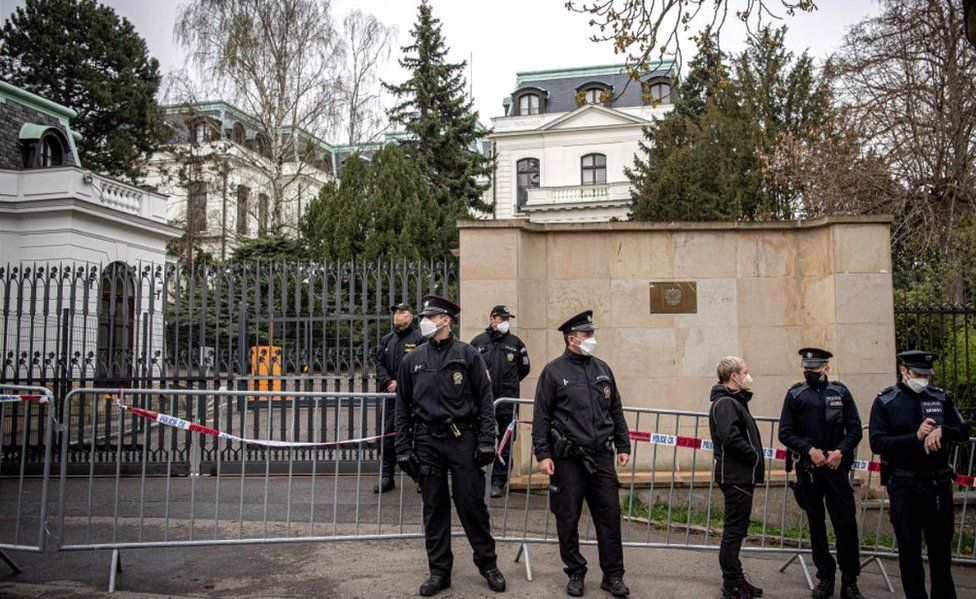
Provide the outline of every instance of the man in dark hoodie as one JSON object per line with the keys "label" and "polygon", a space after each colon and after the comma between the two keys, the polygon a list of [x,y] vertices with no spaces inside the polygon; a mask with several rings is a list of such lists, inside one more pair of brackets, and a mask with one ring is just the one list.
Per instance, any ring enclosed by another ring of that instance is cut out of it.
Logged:
{"label": "man in dark hoodie", "polygon": [[724,493],[724,522],[719,554],[719,561],[723,576],[722,599],[747,599],[762,596],[762,589],[751,585],[745,578],[739,558],[740,549],[748,530],[755,486],[764,482],[765,466],[763,449],[758,428],[748,408],[748,403],[752,396],[752,378],[743,359],[735,356],[728,356],[719,361],[716,368],[719,382],[711,389],[711,406],[709,414],[709,426],[712,439],[715,464],[714,479]]}
{"label": "man in dark hoodie", "polygon": [[[505,305],[497,305],[490,311],[488,327],[471,341],[471,345],[478,349],[486,363],[491,379],[494,398],[518,398],[520,394],[519,383],[530,373],[530,364],[527,350],[521,339],[509,331],[510,319],[516,318]],[[496,458],[493,465],[491,479],[491,497],[497,498],[502,496],[508,479],[510,448],[515,440],[510,440],[501,451],[501,460]],[[512,421],[514,412],[514,403],[501,403],[495,411],[499,444]]]}

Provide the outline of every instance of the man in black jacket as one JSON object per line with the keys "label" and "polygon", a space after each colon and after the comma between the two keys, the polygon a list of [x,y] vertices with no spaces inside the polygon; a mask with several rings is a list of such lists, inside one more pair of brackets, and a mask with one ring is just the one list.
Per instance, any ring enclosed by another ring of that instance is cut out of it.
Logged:
{"label": "man in black jacket", "polygon": [[561,557],[570,580],[566,586],[567,595],[583,596],[587,561],[579,551],[578,523],[585,497],[596,531],[600,566],[604,576],[600,586],[616,597],[627,597],[630,591],[623,582],[624,569],[621,536],[621,518],[618,482],[614,464],[625,466],[630,458],[630,439],[614,374],[605,362],[593,356],[596,346],[591,309],[567,319],[558,329],[563,333],[566,349],[563,355],[548,363],[540,375],[535,397],[532,435],[534,452],[542,472],[550,477],[549,495],[550,507],[555,517]]}
{"label": "man in black jacket", "polygon": [[752,396],[752,378],[744,361],[741,357],[729,356],[722,359],[716,367],[719,382],[711,390],[711,407],[709,413],[709,427],[713,443],[714,461],[714,479],[724,493],[724,522],[719,557],[723,578],[722,599],[747,599],[762,596],[762,589],[752,585],[746,580],[739,558],[742,543],[747,534],[752,507],[755,486],[764,482],[765,468],[764,454],[758,427],[748,408],[748,403]]}
{"label": "man in black jacket", "polygon": [[[409,304],[401,303],[390,307],[393,318],[394,330],[388,333],[381,339],[374,358],[377,387],[377,392],[395,393],[397,386],[397,372],[403,357],[425,341],[414,325],[414,310]],[[373,489],[373,493],[385,493],[395,488],[394,473],[396,458],[394,438],[392,436],[382,439],[381,481]],[[395,429],[395,398],[384,399],[382,421],[384,435],[393,433]]]}
{"label": "man in black jacket", "polygon": [[[509,332],[509,320],[515,318],[506,305],[494,306],[490,314],[489,324],[485,331],[474,338],[471,343],[481,354],[487,365],[491,379],[493,394],[496,399],[503,397],[516,398],[520,397],[519,383],[530,373],[530,364],[527,349],[520,338]],[[502,497],[508,479],[510,448],[514,441],[513,437],[501,452],[501,460],[496,458],[493,466],[491,480],[491,497]],[[495,413],[498,430],[499,442],[512,421],[514,412],[514,403],[504,403],[499,405]]]}
{"label": "man in black jacket", "polygon": [[[483,468],[494,461],[496,436],[491,385],[484,361],[476,349],[454,337],[450,327],[458,318],[460,308],[448,299],[428,295],[423,301],[421,333],[429,340],[402,359],[398,375],[396,415],[396,440],[397,464],[404,472],[419,480],[423,501],[423,518],[430,575],[420,588],[420,595],[430,596],[450,587],[452,567],[450,502],[452,497],[461,523],[474,552],[474,562],[492,590],[498,592],[505,591],[505,580],[497,566],[497,559],[485,496],[485,476]],[[448,490],[448,473],[453,487]]]}
{"label": "man in black jacket", "polygon": [[[810,529],[812,556],[817,569],[818,586],[812,592],[813,599],[825,599],[833,595],[838,561],[842,574],[841,599],[864,599],[856,584],[860,570],[858,534],[854,493],[850,483],[850,470],[863,435],[861,419],[851,393],[845,385],[828,379],[830,352],[819,348],[806,347],[799,350],[804,380],[790,387],[785,396],[780,421],[779,441],[798,456],[796,462],[797,486],[795,490],[800,506],[807,512]],[[825,521],[826,513],[830,515],[836,537],[837,561],[831,556]]]}

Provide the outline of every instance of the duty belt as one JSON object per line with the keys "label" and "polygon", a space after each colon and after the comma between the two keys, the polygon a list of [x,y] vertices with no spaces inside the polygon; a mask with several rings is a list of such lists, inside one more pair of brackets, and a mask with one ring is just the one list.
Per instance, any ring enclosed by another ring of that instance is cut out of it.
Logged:
{"label": "duty belt", "polygon": [[443,436],[450,435],[456,437],[460,437],[463,432],[469,430],[473,430],[476,428],[474,424],[470,422],[429,423],[418,421],[414,423],[415,434],[428,434],[432,436]]}
{"label": "duty belt", "polygon": [[891,472],[891,477],[905,478],[920,481],[929,481],[952,480],[954,473],[951,467],[933,471],[917,472],[903,469],[893,468]]}
{"label": "duty belt", "polygon": [[597,469],[594,457],[605,451],[607,452],[612,451],[613,447],[612,439],[608,438],[600,447],[593,449],[581,446],[571,441],[556,428],[552,428],[550,431],[553,453],[554,457],[575,457],[580,458],[588,474],[594,474]]}

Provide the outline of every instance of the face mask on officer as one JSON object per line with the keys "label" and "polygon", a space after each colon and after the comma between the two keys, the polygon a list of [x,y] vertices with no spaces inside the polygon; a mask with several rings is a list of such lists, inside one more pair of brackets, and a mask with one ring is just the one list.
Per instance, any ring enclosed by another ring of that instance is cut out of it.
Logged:
{"label": "face mask on officer", "polygon": [[804,370],[803,373],[806,383],[812,387],[817,387],[826,381],[826,370]]}
{"label": "face mask on officer", "polygon": [[394,325],[396,329],[403,330],[407,328],[411,325],[413,318],[413,314],[407,310],[397,310],[394,314]]}
{"label": "face mask on officer", "polygon": [[576,346],[578,347],[583,355],[591,356],[596,352],[597,346],[597,340],[592,336],[585,338],[583,338],[576,336],[571,337],[577,340]]}
{"label": "face mask on officer", "polygon": [[504,320],[495,325],[495,330],[499,333],[504,335],[508,333],[510,329],[510,325],[508,321]]}
{"label": "face mask on officer", "polygon": [[903,378],[906,385],[915,393],[920,393],[928,387],[929,383],[928,377],[924,376],[911,376],[917,374],[906,368],[903,371]]}
{"label": "face mask on officer", "polygon": [[420,323],[420,331],[423,337],[428,338],[434,336],[439,329],[443,328],[443,324],[446,320],[442,315],[439,320],[435,322],[429,317],[424,317]]}

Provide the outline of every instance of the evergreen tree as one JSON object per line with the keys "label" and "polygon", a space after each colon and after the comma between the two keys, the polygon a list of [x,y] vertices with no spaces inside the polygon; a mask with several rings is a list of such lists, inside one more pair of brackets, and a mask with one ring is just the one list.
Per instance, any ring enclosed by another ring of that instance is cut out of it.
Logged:
{"label": "evergreen tree", "polygon": [[476,141],[488,133],[479,127],[477,112],[473,110],[471,100],[466,98],[463,72],[467,62],[451,63],[447,59],[448,50],[441,32],[440,21],[433,16],[430,5],[424,0],[418,7],[418,19],[411,33],[415,43],[402,48],[404,55],[398,63],[410,73],[410,77],[401,85],[385,85],[399,101],[389,112],[390,120],[403,126],[410,138],[406,143],[409,157],[420,165],[429,182],[434,198],[447,212],[450,228],[454,228],[453,217],[467,217],[469,208],[489,213],[494,207],[484,201],[483,194],[488,186],[487,178],[493,167],[490,161],[475,150]]}
{"label": "evergreen tree", "polygon": [[369,163],[355,155],[347,160],[339,181],[327,184],[310,204],[300,224],[300,231],[313,258],[323,260],[396,260],[439,259],[446,256],[454,242],[453,221],[448,220],[433,198],[424,173],[406,155],[399,145],[388,145],[375,154]]}
{"label": "evergreen tree", "polygon": [[161,119],[155,97],[160,81],[158,62],[149,56],[146,44],[128,20],[119,17],[114,10],[93,0],[27,0],[25,6],[17,8],[4,24],[0,49],[0,78],[47,99],[74,109],[78,114],[71,127],[82,135],[77,145],[83,166],[98,172],[135,179],[145,158],[156,148],[161,138]]}
{"label": "evergreen tree", "polygon": [[646,128],[634,167],[626,172],[632,184],[632,217],[636,220],[680,221],[699,220],[749,220],[793,218],[799,199],[796,191],[764,176],[762,157],[773,152],[782,136],[789,134],[801,140],[823,125],[831,112],[831,100],[827,84],[818,80],[811,60],[805,53],[797,58],[783,46],[786,29],[765,28],[749,42],[747,49],[731,61],[731,67],[724,66],[727,60],[708,36],[699,37],[699,54],[691,64],[689,76],[679,92],[673,111]]}

